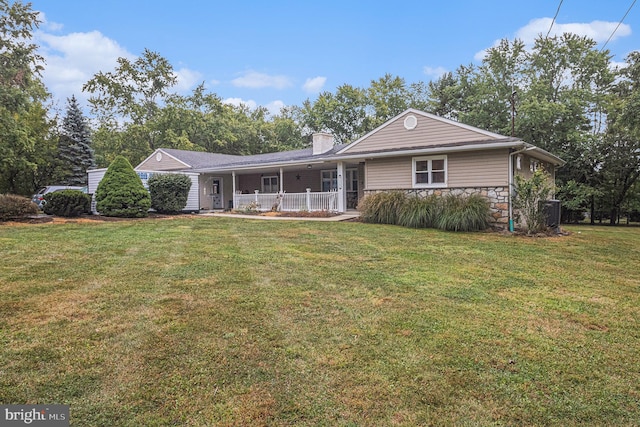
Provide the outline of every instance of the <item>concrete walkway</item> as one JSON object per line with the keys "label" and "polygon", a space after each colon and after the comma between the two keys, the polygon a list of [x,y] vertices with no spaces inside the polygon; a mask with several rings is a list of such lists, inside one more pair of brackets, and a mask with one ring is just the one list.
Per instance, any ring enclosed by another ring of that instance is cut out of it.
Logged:
{"label": "concrete walkway", "polygon": [[360,213],[355,211],[351,211],[339,215],[328,217],[300,217],[278,216],[252,215],[247,215],[222,212],[212,212],[202,213],[199,215],[208,216],[249,219],[264,220],[282,220],[305,221],[315,221],[334,222],[351,220],[359,217]]}

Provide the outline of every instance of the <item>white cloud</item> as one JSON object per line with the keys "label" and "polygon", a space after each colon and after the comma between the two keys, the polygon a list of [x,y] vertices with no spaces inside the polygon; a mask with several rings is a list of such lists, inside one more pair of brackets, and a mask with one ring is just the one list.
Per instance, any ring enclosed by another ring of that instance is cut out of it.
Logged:
{"label": "white cloud", "polygon": [[428,76],[436,79],[439,78],[446,73],[448,73],[446,69],[440,66],[436,67],[424,66],[423,69],[424,74]]}
{"label": "white cloud", "polygon": [[270,87],[278,89],[283,89],[292,85],[291,81],[288,77],[281,75],[270,75],[253,71],[246,71],[244,75],[231,81],[233,85],[237,87],[260,88]]}
{"label": "white cloud", "polygon": [[322,88],[326,82],[327,78],[320,76],[315,77],[306,79],[302,89],[309,93],[319,93]]}
{"label": "white cloud", "polygon": [[[40,48],[40,52],[45,60],[45,68],[43,72],[43,80],[48,89],[52,92],[54,99],[62,106],[74,94],[81,104],[86,104],[90,94],[82,91],[82,86],[98,72],[111,72],[118,66],[117,59],[123,57],[133,61],[137,57],[115,42],[98,31],[60,35],[39,31],[34,34]],[[184,67],[174,71],[177,78],[176,91],[183,93],[187,92],[203,81],[203,75],[199,72]]]}
{"label": "white cloud", "polygon": [[199,72],[192,70],[184,67],[174,72],[177,78],[177,83],[174,89],[182,93],[187,92],[199,84],[203,82],[203,75]]}
{"label": "white cloud", "polygon": [[40,22],[40,28],[49,31],[58,31],[62,29],[63,28],[63,24],[58,23],[50,21],[48,21],[44,12],[38,11],[38,19]]}
{"label": "white cloud", "polygon": [[89,95],[82,92],[82,86],[99,71],[112,71],[117,66],[117,58],[124,57],[131,59],[136,58],[116,42],[97,31],[85,33],[73,33],[65,35],[55,35],[37,31],[35,37],[40,46],[40,52],[46,61],[46,65],[43,74],[44,83],[53,94],[56,99],[62,102],[67,98],[75,94],[80,102],[86,101]]}
{"label": "white cloud", "polygon": [[276,100],[269,103],[265,106],[270,113],[272,115],[276,115],[280,113],[280,110],[286,105],[280,100]]}
{"label": "white cloud", "polygon": [[[588,37],[594,40],[598,43],[603,43],[610,37],[618,25],[618,22],[596,21],[588,23],[572,23],[562,24],[555,21],[549,35],[551,36],[558,35],[565,33],[571,33]],[[551,26],[552,18],[540,18],[530,21],[527,25],[516,32],[516,37],[520,39],[527,45],[532,45],[539,34],[546,35]],[[612,41],[631,34],[631,27],[626,24],[621,24],[612,38]]]}
{"label": "white cloud", "polygon": [[[551,28],[553,20],[545,17],[531,20],[528,24],[516,31],[515,37],[523,41],[529,49],[533,46],[536,38],[541,35],[546,36],[548,31],[550,36],[560,35],[564,33],[572,33],[581,36],[589,37],[598,43],[604,43],[615,32],[611,40],[613,41],[619,38],[628,36],[632,33],[630,25],[622,23],[616,31],[619,22],[595,21],[588,23],[569,23],[563,24],[556,21]],[[487,48],[475,54],[474,58],[478,61],[482,60],[486,54]],[[492,47],[497,46],[501,40],[496,40]]]}

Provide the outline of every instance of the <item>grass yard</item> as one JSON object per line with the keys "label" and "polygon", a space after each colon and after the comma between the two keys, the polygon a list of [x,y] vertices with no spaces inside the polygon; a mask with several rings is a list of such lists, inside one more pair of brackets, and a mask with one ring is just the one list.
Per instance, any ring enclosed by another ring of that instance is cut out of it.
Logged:
{"label": "grass yard", "polygon": [[57,403],[70,405],[72,426],[326,425],[331,426],[502,425],[640,425],[640,228],[573,227],[571,236],[539,239],[485,233],[461,234],[357,223],[327,223],[186,217],[170,219],[31,225],[0,225],[0,404]]}

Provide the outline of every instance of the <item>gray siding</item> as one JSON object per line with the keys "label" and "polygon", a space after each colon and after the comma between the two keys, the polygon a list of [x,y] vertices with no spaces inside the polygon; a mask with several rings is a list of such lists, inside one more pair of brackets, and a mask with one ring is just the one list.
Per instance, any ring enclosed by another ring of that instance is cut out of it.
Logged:
{"label": "gray siding", "polygon": [[[454,143],[486,140],[492,138],[485,134],[420,115],[409,112],[360,142],[344,153],[354,153],[381,150],[396,149]],[[404,118],[411,113],[417,118],[417,126],[411,130],[404,129]]]}

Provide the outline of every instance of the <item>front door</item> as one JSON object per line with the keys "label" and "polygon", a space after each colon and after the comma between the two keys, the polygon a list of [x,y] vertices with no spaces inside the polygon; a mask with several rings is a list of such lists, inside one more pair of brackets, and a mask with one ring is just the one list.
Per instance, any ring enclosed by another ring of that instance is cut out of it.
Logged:
{"label": "front door", "polygon": [[223,209],[222,178],[213,178],[212,181],[211,191],[210,195],[212,199],[212,209]]}

